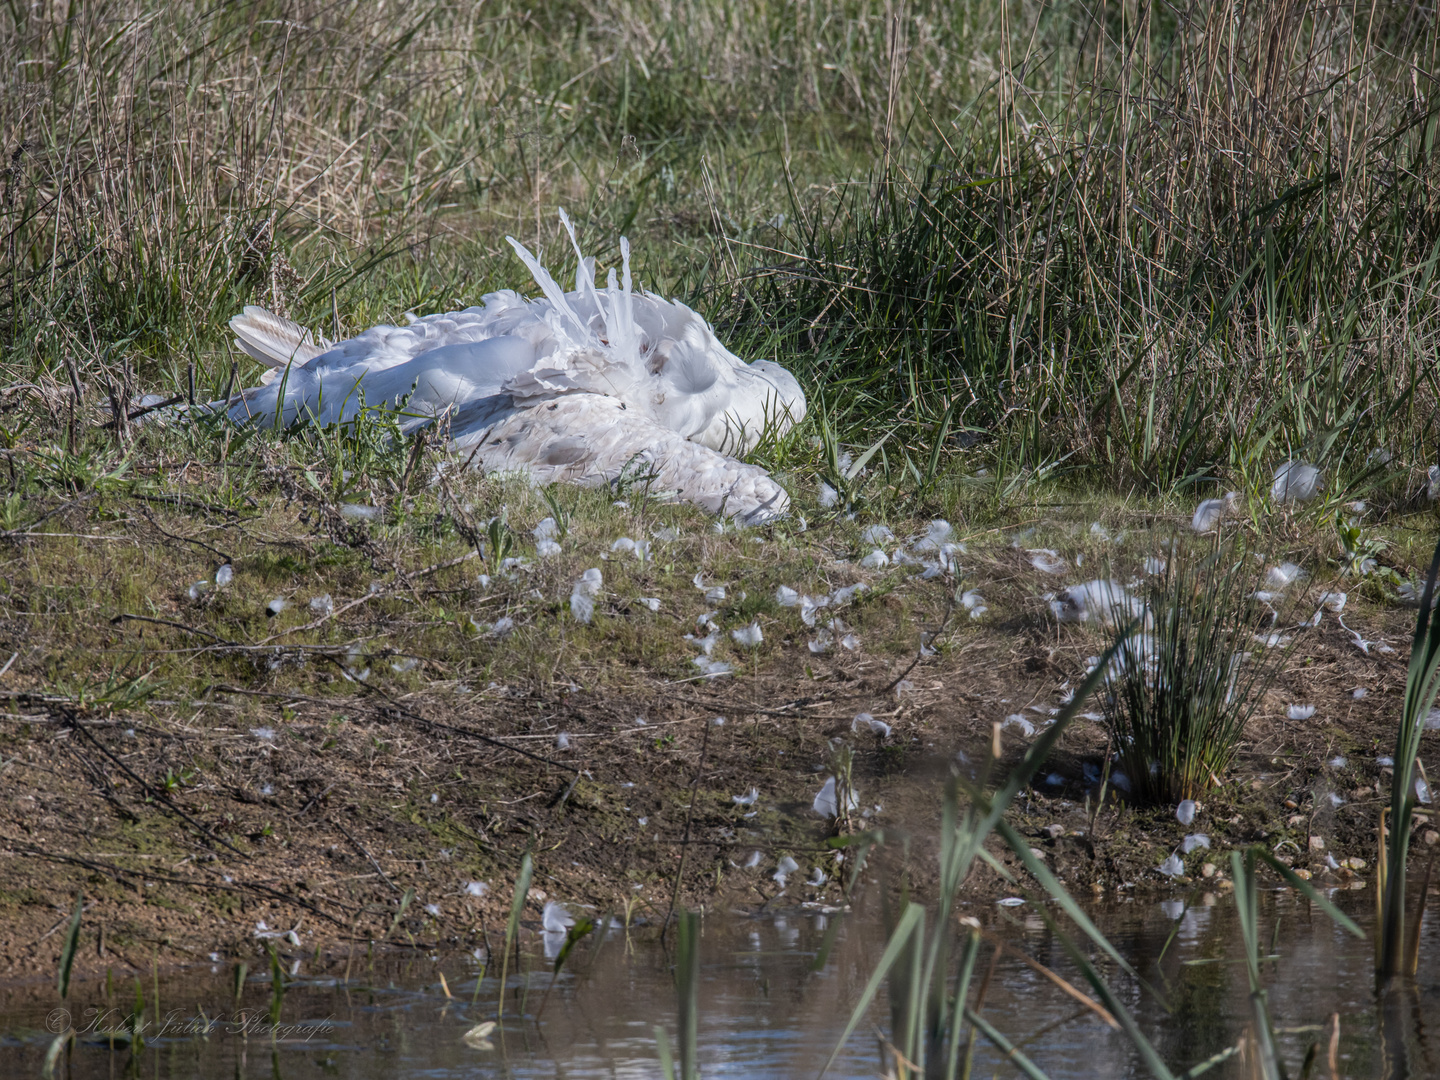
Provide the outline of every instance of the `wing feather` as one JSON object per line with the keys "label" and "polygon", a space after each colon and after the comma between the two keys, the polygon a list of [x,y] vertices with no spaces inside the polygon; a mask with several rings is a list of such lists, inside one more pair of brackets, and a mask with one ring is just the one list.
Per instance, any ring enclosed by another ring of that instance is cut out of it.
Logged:
{"label": "wing feather", "polygon": [[296,323],[255,305],[248,305],[228,323],[236,336],[239,347],[250,356],[272,368],[282,368],[291,363],[302,365],[327,350],[331,343],[322,337],[317,341],[310,331]]}

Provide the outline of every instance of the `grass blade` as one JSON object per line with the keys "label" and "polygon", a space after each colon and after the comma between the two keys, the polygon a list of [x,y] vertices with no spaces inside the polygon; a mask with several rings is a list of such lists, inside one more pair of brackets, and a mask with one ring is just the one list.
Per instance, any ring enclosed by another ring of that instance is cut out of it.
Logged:
{"label": "grass blade", "polygon": [[876,967],[872,973],[853,1010],[845,1028],[834,1049],[817,1076],[823,1078],[864,1017],[884,981],[909,946],[912,934],[923,932],[924,918],[924,907],[912,902],[907,907],[895,927]]}
{"label": "grass blade", "polygon": [[68,930],[62,946],[58,976],[58,992],[62,1000],[68,998],[68,994],[74,961],[78,945],[83,907],[83,891],[78,894]]}

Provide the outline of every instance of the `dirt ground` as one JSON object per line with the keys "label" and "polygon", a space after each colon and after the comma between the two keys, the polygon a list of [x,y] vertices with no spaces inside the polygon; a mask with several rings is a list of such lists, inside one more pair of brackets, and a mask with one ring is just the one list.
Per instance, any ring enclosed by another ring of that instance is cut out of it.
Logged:
{"label": "dirt ground", "polygon": [[[270,941],[285,955],[342,955],[357,948],[489,948],[502,936],[519,859],[531,851],[536,872],[524,919],[536,925],[545,899],[656,924],[677,904],[735,911],[844,900],[831,823],[812,810],[834,739],[853,747],[854,830],[882,829],[888,853],[871,878],[906,873],[924,890],[945,782],[985,759],[996,721],[1018,714],[1040,727],[1101,646],[1094,629],[1056,624],[1042,595],[1048,585],[1001,529],[971,529],[963,567],[936,579],[860,572],[854,525],[733,540],[687,510],[637,522],[628,507],[576,507],[562,565],[534,564],[508,591],[482,592],[462,538],[360,531],[302,499],[237,510],[206,502],[194,487],[180,500],[54,499],[41,524],[5,535],[0,647],[15,655],[0,678],[0,982],[52,978],[77,893],[85,897],[77,977],[254,956]],[[1260,841],[1328,885],[1372,887],[1377,825],[1390,774],[1375,759],[1393,752],[1414,610],[1365,600],[1355,589],[1346,625],[1394,651],[1363,653],[1332,617],[1304,634],[1287,667],[1250,722],[1233,773],[1202,799],[1194,824],[1181,826],[1171,806],[1145,809],[1097,791],[1108,742],[1103,723],[1078,718],[1012,818],[1076,894],[1225,888],[1228,849]],[[620,529],[658,531],[669,522],[685,534],[651,562],[627,570],[611,554],[595,624],[575,627],[562,602],[570,583]],[[873,582],[843,613],[863,646],[812,653],[799,613],[766,600],[778,582],[835,586]],[[734,674],[697,679],[683,635],[707,603],[721,627],[763,626],[764,648],[731,651]],[[1187,832],[1209,836],[1175,880],[1157,870]],[[1026,890],[979,865],[965,889],[977,898]],[[1072,558],[1098,541],[1062,520],[1046,541]],[[986,592],[986,618],[956,618],[957,578]],[[505,609],[518,620],[514,633],[473,633],[475,613]],[[690,573],[699,565],[732,585],[724,603],[701,597]],[[223,556],[234,583],[187,593]],[[1007,761],[1024,753],[1024,725],[1013,723],[1000,736]],[[625,598],[632,585],[659,595],[658,614]],[[852,728],[861,711],[890,726],[888,736]],[[1426,824],[1415,857],[1428,860],[1440,833]],[[921,634],[944,626],[933,655],[919,654]],[[785,855],[799,864],[782,887],[773,874]],[[1314,704],[1312,719],[1287,720],[1290,703]],[[1435,761],[1440,732],[1426,733],[1421,760]],[[264,610],[280,594],[293,600],[279,616]],[[325,589],[331,611],[303,604]]]}

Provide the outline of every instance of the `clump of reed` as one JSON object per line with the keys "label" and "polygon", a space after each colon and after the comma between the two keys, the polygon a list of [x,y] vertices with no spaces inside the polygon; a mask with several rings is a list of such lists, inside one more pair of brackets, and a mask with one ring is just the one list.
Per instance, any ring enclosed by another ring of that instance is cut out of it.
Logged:
{"label": "clump of reed", "polygon": [[[1131,795],[1139,801],[1158,803],[1195,799],[1223,781],[1234,758],[1246,724],[1291,651],[1295,635],[1280,633],[1290,622],[1306,620],[1314,612],[1306,609],[1297,621],[1298,602],[1284,603],[1279,611],[1254,599],[1264,586],[1253,554],[1242,540],[1234,539],[1194,553],[1175,546],[1164,573],[1152,588],[1141,627],[1117,635],[1112,662],[1105,668],[1101,707]],[[1127,613],[1116,610],[1110,622],[1121,626]]]}
{"label": "clump of reed", "polygon": [[1159,493],[1223,472],[1259,487],[1265,456],[1303,451],[1350,483],[1371,451],[1384,447],[1413,470],[1433,454],[1425,433],[1434,402],[1422,383],[1416,344],[1433,340],[1436,323],[1437,180],[1432,147],[1438,120],[1410,58],[1436,54],[1434,26],[1386,3],[1366,10],[1230,3],[1085,14],[1064,6],[1035,19],[1030,49],[991,56],[991,82],[958,114],[916,114],[864,183],[816,206],[797,198],[783,239],[736,293],[732,318],[779,350],[808,356],[813,378],[846,405],[843,424],[874,431],[900,420],[931,430],[959,404],[954,428],[978,427],[1031,470],[1070,456],[1114,481]]}

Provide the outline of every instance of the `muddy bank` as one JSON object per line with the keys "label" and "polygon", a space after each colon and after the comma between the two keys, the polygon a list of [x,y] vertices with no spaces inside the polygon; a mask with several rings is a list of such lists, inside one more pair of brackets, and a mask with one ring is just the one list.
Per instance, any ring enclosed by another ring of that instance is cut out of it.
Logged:
{"label": "muddy bank", "polygon": [[[639,693],[568,692],[548,697],[495,687],[459,706],[450,696],[361,692],[322,698],[218,684],[190,702],[151,701],[144,709],[83,708],[20,693],[11,699],[2,725],[6,796],[0,816],[5,876],[0,898],[0,978],[17,981],[54,972],[68,913],[79,891],[86,900],[80,973],[253,957],[270,940],[286,955],[337,954],[379,942],[422,949],[491,947],[502,936],[516,866],[529,849],[537,870],[526,917],[535,921],[547,897],[652,924],[664,919],[680,880],[678,903],[728,909],[841,903],[843,872],[825,842],[835,830],[812,809],[831,739],[847,737],[854,746],[853,780],[861,801],[851,827],[884,829],[891,849],[871,873],[888,878],[901,870],[900,840],[912,837],[909,876],[924,888],[942,788],[951,772],[983,759],[997,715],[1042,716],[1071,671],[1062,650],[980,639],[907,673],[915,688],[895,699],[893,667],[851,658]],[[1397,660],[1349,656],[1342,635],[1319,635],[1252,724],[1234,779],[1206,797],[1188,829],[1166,807],[1148,810],[1097,797],[1107,738],[1100,723],[1080,719],[1012,816],[1065,883],[1080,895],[1225,886],[1227,849],[1260,841],[1323,881],[1358,888],[1371,880],[1377,815],[1388,797],[1388,771],[1375,761],[1388,750],[1404,672]],[[1185,835],[1201,832],[1211,844],[1185,856],[1185,877],[1171,880],[1157,869]],[[979,866],[966,890],[976,900],[1025,889]],[[1300,698],[1317,706],[1311,722],[1286,721],[1286,703]],[[891,726],[889,736],[851,730],[861,710]],[[1002,736],[1010,758],[1026,745],[1017,724]],[[781,888],[773,872],[786,855],[799,865]],[[1440,835],[1427,826],[1417,847],[1422,856]]]}
{"label": "muddy bank", "polygon": [[[398,499],[370,523],[354,524],[298,479],[294,467],[261,461],[256,497],[217,503],[203,467],[188,462],[192,485],[165,497],[115,489],[30,506],[44,526],[7,538],[0,562],[0,649],[13,658],[0,679],[0,860],[0,980],[50,977],[76,894],[85,894],[80,975],[253,956],[270,942],[288,955],[370,948],[489,948],[502,933],[517,866],[529,850],[537,872],[525,917],[535,921],[546,898],[655,925],[677,904],[739,909],[842,902],[847,870],[827,843],[835,828],[811,808],[837,739],[851,746],[858,803],[847,827],[885,833],[869,879],[889,885],[902,873],[924,891],[944,783],[982,763],[999,720],[1005,760],[1015,761],[1106,641],[1094,626],[1056,624],[1045,594],[1098,565],[1137,575],[1186,517],[1108,507],[1097,530],[1093,505],[1020,517],[1019,526],[970,525],[954,510],[957,549],[943,565],[862,566],[877,541],[843,519],[734,534],[685,509],[565,491],[563,554],[537,557],[531,529],[559,506],[532,489],[468,477],[453,490]],[[1098,790],[1108,742],[1102,723],[1080,718],[1012,813],[1067,886],[1082,895],[1224,886],[1227,850],[1259,841],[1318,879],[1359,888],[1370,880],[1397,721],[1413,614],[1368,582],[1353,585],[1344,628],[1333,615],[1302,631],[1290,663],[1251,721],[1234,768],[1185,828],[1170,807],[1140,808]],[[1312,565],[1317,590],[1336,580],[1330,531],[1304,532],[1287,518],[1274,547]],[[510,563],[473,545],[479,506],[504,510]],[[604,569],[593,621],[578,621],[566,598],[587,568]],[[980,866],[965,889],[976,900],[1024,890]],[[1157,869],[1194,832],[1211,843],[1185,854],[1179,878]],[[927,535],[926,521],[893,522],[892,552]],[[1059,569],[1042,570],[1020,541],[1060,552]],[[616,537],[649,537],[648,557],[636,558]],[[969,618],[959,596],[979,589],[986,605]],[[1415,574],[1399,542],[1390,550],[1399,576]],[[1415,850],[1424,859],[1439,835],[1427,824]],[[1440,732],[1426,733],[1421,757],[1434,759]],[[1286,718],[1296,702],[1316,707],[1303,722]],[[709,679],[698,663],[722,663],[729,673]],[[774,874],[785,858],[797,864],[781,885]],[[863,711],[882,727],[854,726]]]}

